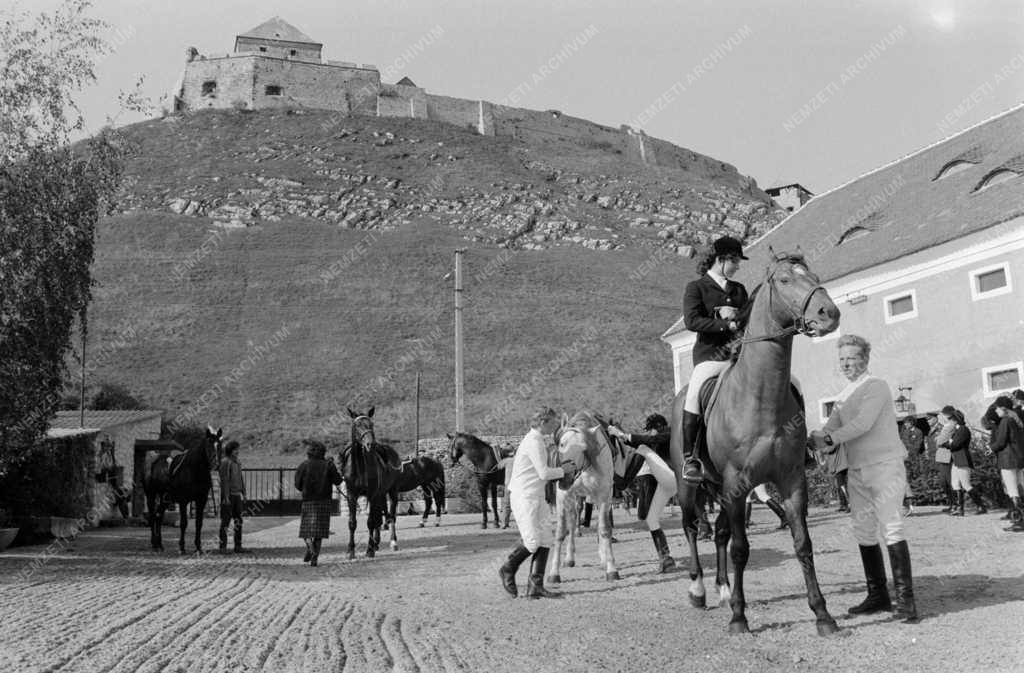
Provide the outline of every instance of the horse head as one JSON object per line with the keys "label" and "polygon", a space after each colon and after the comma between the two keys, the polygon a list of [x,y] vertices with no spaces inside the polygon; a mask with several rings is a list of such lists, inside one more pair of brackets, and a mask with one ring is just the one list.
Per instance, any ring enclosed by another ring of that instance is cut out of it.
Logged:
{"label": "horse head", "polygon": [[353,447],[359,447],[366,451],[370,449],[375,443],[374,424],[372,418],[374,413],[375,407],[370,407],[367,413],[361,414],[354,412],[350,409],[346,409],[353,420],[351,427],[351,443]]}
{"label": "horse head", "polygon": [[579,473],[586,469],[600,450],[593,430],[598,426],[604,426],[603,420],[590,412],[579,411],[571,419],[563,415],[562,424],[555,434],[555,440],[558,452],[558,460],[566,474],[558,481],[559,488],[566,489],[572,485]]}
{"label": "horse head", "polygon": [[215,432],[209,424],[206,429],[202,446],[202,455],[206,460],[207,464],[210,469],[214,469],[219,465],[222,455],[222,442],[224,434],[222,428],[218,428]]}
{"label": "horse head", "polygon": [[[770,249],[772,260],[766,270],[767,297],[769,318],[785,333],[799,333],[811,336],[823,336],[832,332],[839,327],[840,312],[816,275],[809,270],[803,254],[799,249],[793,253],[776,253]],[[762,285],[758,290],[765,291]]]}
{"label": "horse head", "polygon": [[446,433],[446,435],[450,441],[448,452],[451,466],[454,467],[458,465],[460,459],[463,454],[463,442],[461,433],[458,432],[454,433]]}

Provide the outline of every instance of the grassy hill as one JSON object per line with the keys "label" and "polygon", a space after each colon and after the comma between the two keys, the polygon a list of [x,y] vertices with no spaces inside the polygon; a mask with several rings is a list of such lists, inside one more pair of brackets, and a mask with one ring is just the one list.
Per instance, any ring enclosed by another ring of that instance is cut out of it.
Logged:
{"label": "grassy hill", "polygon": [[437,436],[454,428],[453,280],[453,250],[464,246],[465,387],[467,428],[482,435],[520,432],[531,409],[541,403],[569,411],[588,406],[636,423],[653,408],[662,409],[672,385],[671,354],[658,337],[680,314],[682,287],[696,273],[687,249],[725,230],[748,235],[773,224],[780,216],[750,180],[725,167],[721,172],[637,165],[603,149],[564,143],[484,138],[450,126],[422,120],[332,117],[326,113],[261,113],[219,112],[147,122],[128,129],[140,150],[131,164],[124,211],[101,222],[95,268],[98,284],[90,311],[90,383],[121,382],[172,417],[222,426],[246,446],[250,465],[281,463],[281,451],[301,436],[347,433],[347,425],[331,421],[348,406],[375,407],[381,435],[407,443],[414,433],[414,373],[421,372],[421,436]]}

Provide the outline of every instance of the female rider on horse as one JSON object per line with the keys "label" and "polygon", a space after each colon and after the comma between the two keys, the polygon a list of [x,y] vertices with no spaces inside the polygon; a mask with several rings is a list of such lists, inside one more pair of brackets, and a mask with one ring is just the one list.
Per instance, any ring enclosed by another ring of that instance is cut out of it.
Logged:
{"label": "female rider on horse", "polygon": [[691,483],[699,484],[703,478],[703,465],[694,452],[700,421],[699,394],[704,382],[721,372],[727,366],[731,353],[729,344],[742,329],[739,319],[739,311],[747,304],[748,294],[744,285],[730,278],[740,269],[740,260],[745,260],[740,241],[727,235],[714,241],[711,251],[699,266],[700,278],[687,284],[684,297],[684,321],[686,328],[698,335],[692,351],[693,367],[685,401],[683,419],[683,450],[685,461],[682,478]]}

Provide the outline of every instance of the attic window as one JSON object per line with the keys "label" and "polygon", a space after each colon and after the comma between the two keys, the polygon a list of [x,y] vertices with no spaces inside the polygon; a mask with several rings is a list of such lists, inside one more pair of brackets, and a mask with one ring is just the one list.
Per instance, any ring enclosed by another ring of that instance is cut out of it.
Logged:
{"label": "attic window", "polygon": [[996,169],[985,176],[974,189],[973,192],[979,192],[997,184],[1011,180],[1020,176],[1018,172],[1008,169]]}
{"label": "attic window", "polygon": [[270,96],[282,96],[282,87],[278,85],[267,85],[265,88],[265,95]]}
{"label": "attic window", "polygon": [[941,168],[939,172],[932,180],[939,180],[954,174],[967,170],[975,165],[973,162],[962,160],[954,160],[949,162]]}
{"label": "attic window", "polygon": [[217,84],[215,80],[205,81],[202,83],[201,94],[203,96],[215,96],[216,94]]}
{"label": "attic window", "polygon": [[836,244],[837,246],[854,239],[870,233],[870,229],[860,226],[853,226],[844,232]]}
{"label": "attic window", "polygon": [[293,49],[290,50],[290,55],[292,56],[296,56],[297,54],[297,50]]}
{"label": "attic window", "polygon": [[263,46],[261,46],[260,48],[259,46],[259,51],[262,52],[266,52],[267,50],[267,48]]}

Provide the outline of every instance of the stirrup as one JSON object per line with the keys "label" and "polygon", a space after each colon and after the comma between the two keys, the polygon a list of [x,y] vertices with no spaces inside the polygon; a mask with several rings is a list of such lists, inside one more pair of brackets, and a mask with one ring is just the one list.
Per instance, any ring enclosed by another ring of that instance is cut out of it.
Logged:
{"label": "stirrup", "polygon": [[699,485],[704,481],[703,464],[698,459],[690,457],[684,464],[682,476],[683,480],[694,485]]}

